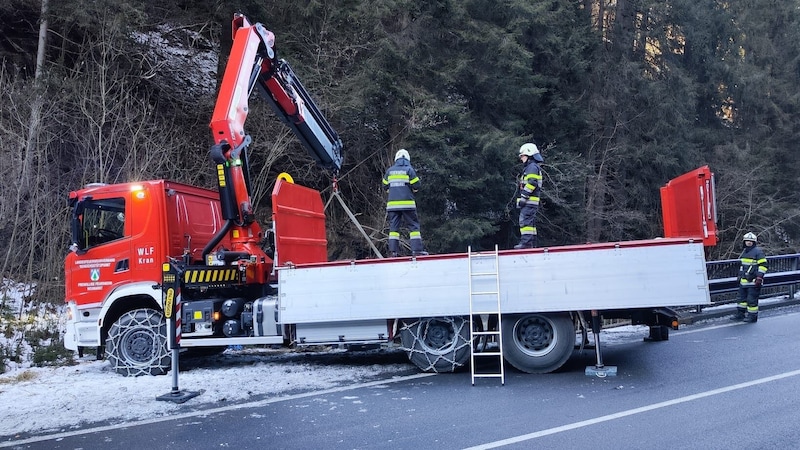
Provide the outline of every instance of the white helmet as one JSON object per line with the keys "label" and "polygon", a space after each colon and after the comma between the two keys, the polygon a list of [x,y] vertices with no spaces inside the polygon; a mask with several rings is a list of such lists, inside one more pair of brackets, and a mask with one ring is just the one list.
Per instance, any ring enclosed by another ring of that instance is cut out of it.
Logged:
{"label": "white helmet", "polygon": [[524,155],[530,157],[531,157],[536,154],[540,154],[538,148],[535,144],[531,143],[525,143],[520,147],[519,152],[519,156]]}
{"label": "white helmet", "polygon": [[395,156],[395,161],[396,161],[401,158],[404,158],[410,161],[410,156],[407,150],[403,149],[399,149],[401,150],[398,150]]}
{"label": "white helmet", "polygon": [[743,241],[750,241],[754,243],[758,242],[757,241],[757,237],[754,233],[750,232],[749,232],[745,234],[743,238]]}
{"label": "white helmet", "polygon": [[538,148],[535,144],[531,143],[525,143],[520,147],[519,152],[519,156],[525,155],[530,158],[539,163],[543,163],[544,159],[540,153]]}

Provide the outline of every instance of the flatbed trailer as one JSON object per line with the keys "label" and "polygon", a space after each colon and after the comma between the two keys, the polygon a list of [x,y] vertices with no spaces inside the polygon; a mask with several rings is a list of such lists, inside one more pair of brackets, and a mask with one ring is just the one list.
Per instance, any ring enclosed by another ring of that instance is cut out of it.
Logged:
{"label": "flatbed trailer", "polygon": [[[576,330],[587,324],[593,309],[606,318],[625,318],[651,327],[651,340],[665,339],[676,318],[670,307],[697,303],[702,305],[710,303],[703,243],[684,239],[654,239],[648,240],[521,250],[501,250],[495,258],[473,258],[465,253],[389,259],[300,265],[280,269],[277,313],[280,323],[292,324],[292,341],[302,344],[332,344],[352,341],[367,342],[388,341],[398,336],[412,361],[424,370],[451,371],[465,365],[470,352],[469,339],[470,313],[486,311],[488,317],[502,317],[503,357],[517,369],[532,373],[550,372],[559,368],[571,355],[576,342]],[[493,296],[469,303],[475,292],[493,292],[499,280],[499,312],[493,305]],[[496,273],[497,277],[469,278],[472,272]],[[480,329],[497,326],[483,324]]]}
{"label": "flatbed trailer", "polygon": [[[498,331],[487,339],[503,339],[503,358],[520,370],[532,373],[552,372],[568,361],[576,344],[576,331],[589,332],[592,312],[606,319],[629,319],[632,323],[650,326],[650,340],[667,340],[670,328],[677,327],[677,313],[670,307],[710,304],[703,238],[680,237],[515,250],[497,250],[480,253],[481,259],[467,253],[315,263],[312,256],[325,241],[322,205],[318,192],[280,179],[273,192],[273,210],[276,240],[274,292],[254,304],[266,321],[253,320],[251,335],[215,338],[184,332],[180,345],[186,347],[231,344],[343,345],[376,343],[401,345],[408,352],[410,360],[424,371],[450,372],[466,366],[478,340],[469,332]],[[684,190],[694,193],[710,174],[706,167],[692,173]],[[184,314],[184,329],[196,309],[214,310],[211,302],[190,304]],[[208,288],[203,285],[193,286],[175,286],[182,292]],[[676,195],[674,200],[687,204],[685,195]],[[479,296],[475,292],[496,292],[496,296]],[[476,272],[494,276],[475,277]],[[185,268],[190,272],[207,269]],[[176,272],[178,280],[187,278]],[[679,209],[684,218],[688,211]]]}
{"label": "flatbed trailer", "polygon": [[[655,239],[638,241],[499,251],[500,270],[499,275],[502,313],[554,312],[662,307],[709,303],[703,243],[680,239]],[[281,322],[299,324],[370,320],[404,317],[469,315],[469,261],[466,253],[377,260],[345,261],[303,265],[281,268],[279,274],[280,306],[278,312]],[[489,291],[494,280],[485,279],[475,282],[475,289]],[[490,260],[480,260],[477,269],[493,270]]]}

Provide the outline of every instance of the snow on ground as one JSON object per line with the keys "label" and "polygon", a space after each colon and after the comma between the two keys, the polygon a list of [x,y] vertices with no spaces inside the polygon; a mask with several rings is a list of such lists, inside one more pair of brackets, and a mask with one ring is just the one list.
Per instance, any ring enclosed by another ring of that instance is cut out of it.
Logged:
{"label": "snow on ground", "polygon": [[67,431],[96,422],[113,423],[172,415],[196,409],[220,406],[232,403],[257,400],[297,392],[329,388],[351,383],[417,372],[410,364],[402,362],[403,354],[397,355],[390,351],[373,351],[374,355],[360,360],[384,360],[388,363],[354,365],[347,361],[348,354],[342,351],[299,353],[282,350],[228,351],[221,356],[189,359],[190,370],[183,370],[187,365],[182,357],[178,380],[181,391],[204,391],[200,395],[181,405],[166,401],[157,401],[156,397],[172,392],[172,375],[129,378],[114,373],[107,361],[97,361],[92,357],[81,359],[76,366],[19,369],[0,375],[0,437],[48,431]]}
{"label": "snow on ground", "polygon": [[219,50],[218,45],[201,34],[187,27],[170,24],[160,24],[153,30],[132,33],[133,39],[145,47],[145,57],[153,69],[147,76],[154,77],[160,86],[171,86],[194,98],[213,98],[216,85],[216,78]]}
{"label": "snow on ground", "polygon": [[[178,387],[183,391],[204,391],[183,405],[155,399],[172,391],[172,376],[126,378],[114,373],[107,361],[96,361],[93,356],[81,358],[76,366],[19,369],[0,375],[0,438],[49,431],[63,432],[80,428],[92,423],[117,423],[171,415],[240,402],[253,401],[299,392],[331,388],[347,384],[419,373],[407,360],[404,352],[397,350],[374,350],[354,353],[337,350],[299,352],[282,349],[229,350],[221,355],[207,358],[181,358]],[[607,345],[642,340],[649,328],[638,326],[623,326],[602,331]]]}
{"label": "snow on ground", "polygon": [[418,373],[417,369],[410,364],[402,351],[385,349],[360,352],[347,352],[337,349],[317,349],[313,351],[290,351],[286,349],[255,348],[239,350],[230,349],[217,356],[201,358],[181,357],[178,386],[181,391],[204,391],[200,395],[181,405],[172,402],[156,401],[156,397],[172,392],[173,382],[172,372],[166,376],[129,378],[116,374],[107,361],[97,361],[93,355],[77,359],[75,365],[52,367],[33,367],[32,348],[26,337],[44,328],[64,329],[63,312],[56,308],[33,308],[25,302],[31,288],[2,279],[0,291],[0,356],[7,372],[0,374],[0,437],[42,433],[48,431],[68,431],[92,423],[116,423],[164,416],[234,403],[334,387],[352,383]]}
{"label": "snow on ground", "polygon": [[15,359],[28,361],[32,355],[32,349],[25,337],[26,333],[30,333],[35,329],[41,329],[54,326],[44,322],[47,312],[41,308],[32,309],[26,306],[24,300],[31,294],[34,287],[28,285],[17,283],[7,279],[0,279],[0,371],[22,367]]}
{"label": "snow on ground", "polygon": [[[28,359],[18,363],[6,362],[7,373],[0,374],[0,441],[30,434],[41,434],[48,431],[70,431],[91,424],[113,424],[172,415],[193,411],[351,384],[419,373],[402,351],[385,349],[362,352],[349,352],[333,349],[306,352],[264,348],[238,350],[228,349],[221,355],[205,358],[180,358],[179,387],[181,391],[204,391],[200,395],[182,404],[155,400],[159,396],[172,392],[172,372],[166,376],[129,378],[115,374],[107,361],[97,361],[93,355],[78,359],[75,365],[55,367],[34,367]],[[604,329],[601,336],[604,345],[615,345],[639,341],[649,333],[648,327],[628,325]],[[7,288],[1,293],[5,315],[10,310],[14,317],[39,314],[40,309],[27,311],[23,302],[25,286],[4,284]],[[0,346],[19,341],[21,335],[13,333],[0,333]],[[63,328],[63,321],[52,317],[41,322]],[[25,323],[40,323],[38,318]],[[0,322],[4,330],[8,324]]]}

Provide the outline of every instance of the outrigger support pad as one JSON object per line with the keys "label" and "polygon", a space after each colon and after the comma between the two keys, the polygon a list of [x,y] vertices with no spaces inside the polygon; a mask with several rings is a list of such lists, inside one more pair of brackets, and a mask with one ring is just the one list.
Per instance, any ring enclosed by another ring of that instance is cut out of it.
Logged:
{"label": "outrigger support pad", "polygon": [[[181,404],[203,393],[205,390],[195,391],[181,391],[178,386],[179,358],[179,348],[176,344],[172,350],[172,359],[171,363],[172,379],[172,387],[170,392],[156,397],[156,401],[170,401],[179,404]],[[174,325],[174,317],[169,320]]]}
{"label": "outrigger support pad", "polygon": [[592,322],[592,329],[595,342],[596,366],[587,366],[585,370],[585,375],[599,378],[612,377],[617,375],[617,366],[605,366],[602,361],[600,343],[601,318],[597,310],[591,310]]}

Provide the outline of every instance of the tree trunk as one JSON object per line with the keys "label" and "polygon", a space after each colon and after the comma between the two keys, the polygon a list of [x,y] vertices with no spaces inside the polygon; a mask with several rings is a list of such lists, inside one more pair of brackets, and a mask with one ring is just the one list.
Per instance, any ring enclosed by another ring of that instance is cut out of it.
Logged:
{"label": "tree trunk", "polygon": [[[17,230],[21,229],[22,224],[27,218],[23,216],[23,211],[31,215],[31,208],[24,208],[22,204],[30,201],[32,183],[31,181],[35,158],[38,149],[36,144],[41,122],[41,114],[43,107],[43,100],[41,92],[42,85],[41,80],[45,55],[46,45],[48,0],[42,0],[37,54],[34,83],[33,96],[31,100],[30,113],[28,123],[28,131],[24,147],[20,151],[20,169],[15,202],[15,211],[11,236],[7,248],[0,273],[5,273],[11,260],[15,258],[14,249],[28,247],[17,241],[19,234]],[[31,244],[37,235],[33,233],[28,236]],[[27,258],[33,258],[32,252]],[[19,312],[22,312],[23,303]]]}

